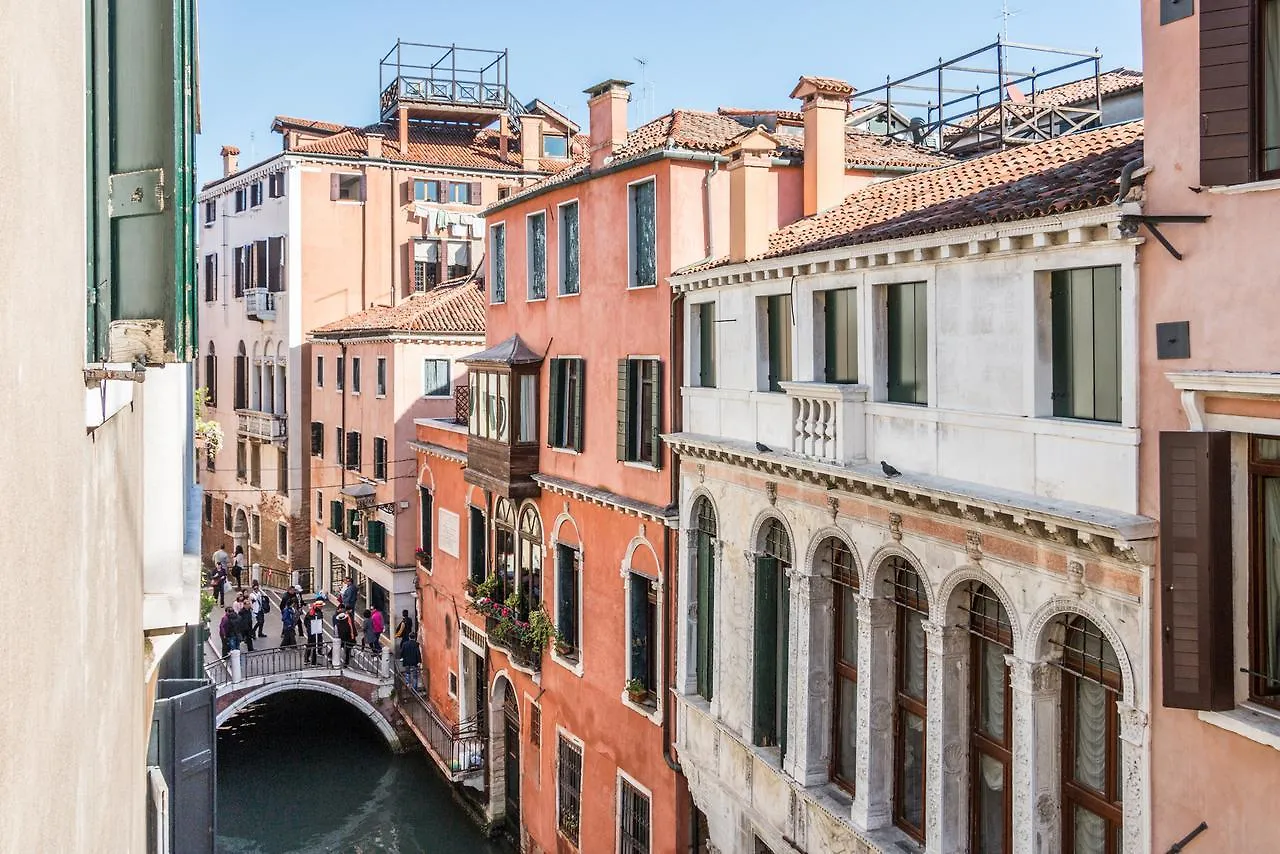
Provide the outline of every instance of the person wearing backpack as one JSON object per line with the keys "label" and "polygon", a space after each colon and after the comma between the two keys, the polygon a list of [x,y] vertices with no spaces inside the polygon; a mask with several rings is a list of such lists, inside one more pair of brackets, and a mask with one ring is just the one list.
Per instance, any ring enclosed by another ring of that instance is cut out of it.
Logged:
{"label": "person wearing backpack", "polygon": [[296,644],[295,631],[296,621],[295,610],[291,604],[284,604],[281,610],[281,617],[283,628],[281,646],[292,646]]}
{"label": "person wearing backpack", "polygon": [[237,620],[236,633],[239,643],[243,643],[247,652],[253,652],[254,639],[256,634],[254,627],[254,618],[250,603],[244,595],[240,594],[237,598],[236,606],[237,610]]}
{"label": "person wearing backpack", "polygon": [[228,655],[231,649],[231,640],[230,636],[232,629],[233,621],[232,617],[233,613],[232,607],[228,606],[224,606],[224,612],[220,620],[218,628],[218,632],[221,644],[221,653],[224,658]]}

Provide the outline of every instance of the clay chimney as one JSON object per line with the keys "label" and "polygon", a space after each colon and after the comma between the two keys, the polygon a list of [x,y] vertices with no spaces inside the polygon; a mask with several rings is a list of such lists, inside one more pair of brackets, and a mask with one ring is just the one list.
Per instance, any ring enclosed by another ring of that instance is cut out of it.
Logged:
{"label": "clay chimney", "polygon": [[367,149],[367,157],[374,159],[381,159],[383,156],[383,146],[384,134],[380,133],[366,133]]}
{"label": "clay chimney", "polygon": [[543,117],[533,114],[524,114],[520,117],[520,150],[523,170],[536,172],[541,154],[541,142],[542,132],[545,122]]}
{"label": "clay chimney", "polygon": [[757,127],[742,137],[725,151],[730,160],[726,170],[729,174],[729,193],[730,261],[736,263],[761,255],[767,250],[771,226],[769,214],[777,205],[769,205],[769,169],[772,155],[777,149],[776,141],[764,128]]}
{"label": "clay chimney", "polygon": [[629,87],[631,82],[613,79],[603,82],[587,89],[589,114],[590,164],[592,170],[601,168],[617,146],[624,142],[627,136],[627,106],[630,99]]}
{"label": "clay chimney", "polygon": [[240,150],[236,146],[226,145],[221,148],[221,153],[223,164],[224,178],[235,174],[238,170],[238,157]]}
{"label": "clay chimney", "polygon": [[509,116],[504,113],[499,117],[499,147],[501,160],[505,161],[509,153],[509,148],[511,133]]}
{"label": "clay chimney", "polygon": [[802,100],[801,109],[804,123],[803,212],[806,217],[831,208],[838,204],[845,196],[845,122],[848,110],[848,100],[855,91],[850,84],[837,79],[805,76],[800,79],[790,96]]}

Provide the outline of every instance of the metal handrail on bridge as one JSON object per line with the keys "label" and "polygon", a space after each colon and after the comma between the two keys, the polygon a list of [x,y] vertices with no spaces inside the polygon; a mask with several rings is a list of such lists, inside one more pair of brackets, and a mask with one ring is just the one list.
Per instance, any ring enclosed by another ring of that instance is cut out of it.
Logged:
{"label": "metal handrail on bridge", "polygon": [[398,704],[402,713],[426,741],[429,750],[440,764],[456,779],[469,773],[482,770],[484,766],[484,734],[479,715],[465,720],[456,725],[450,724],[438,713],[427,698],[409,685],[400,672],[396,674]]}
{"label": "metal handrail on bridge", "polygon": [[307,661],[309,646],[303,641],[295,645],[252,651],[235,649],[226,656],[207,662],[205,666],[206,677],[217,687],[248,680],[316,669],[354,670],[379,679],[387,679],[389,675],[391,650],[384,648],[380,656],[365,648],[353,644],[348,662],[339,641],[326,634],[314,663]]}

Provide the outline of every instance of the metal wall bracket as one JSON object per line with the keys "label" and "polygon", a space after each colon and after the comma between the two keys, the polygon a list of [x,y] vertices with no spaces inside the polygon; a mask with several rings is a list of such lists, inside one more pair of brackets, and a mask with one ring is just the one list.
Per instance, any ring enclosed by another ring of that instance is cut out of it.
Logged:
{"label": "metal wall bracket", "polygon": [[1146,225],[1147,228],[1156,239],[1176,260],[1181,261],[1184,257],[1158,228],[1158,224],[1169,223],[1204,223],[1209,219],[1209,215],[1154,215],[1126,214],[1121,216],[1119,228],[1121,234],[1128,237],[1135,236],[1142,225]]}
{"label": "metal wall bracket", "polygon": [[114,218],[158,214],[165,210],[165,196],[164,173],[162,168],[151,169],[110,175],[108,183],[108,209],[109,217]]}
{"label": "metal wall bracket", "polygon": [[146,378],[146,371],[144,367],[128,370],[101,368],[84,368],[84,375],[86,386],[92,387],[98,385],[102,382],[112,380],[123,381],[144,382]]}

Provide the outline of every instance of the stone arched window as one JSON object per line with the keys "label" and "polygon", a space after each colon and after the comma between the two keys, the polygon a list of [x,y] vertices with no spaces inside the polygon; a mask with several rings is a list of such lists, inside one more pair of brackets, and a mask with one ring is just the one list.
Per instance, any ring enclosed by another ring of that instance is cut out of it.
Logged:
{"label": "stone arched window", "polygon": [[542,543],[542,526],[536,507],[527,503],[520,513],[519,535],[520,549],[520,577],[519,584],[522,616],[527,617],[528,613],[541,607],[543,594],[542,571],[543,548]]}
{"label": "stone arched window", "polygon": [[204,383],[207,394],[207,405],[211,408],[217,407],[217,394],[218,376],[216,351],[214,342],[210,340],[205,357]]}
{"label": "stone arched window", "polygon": [[245,345],[242,339],[238,344],[234,367],[234,382],[233,403],[234,409],[243,409],[248,408],[249,400],[249,362]]}
{"label": "stone arched window", "polygon": [[254,342],[252,352],[252,361],[250,365],[250,395],[249,408],[253,410],[261,410],[261,370],[262,358],[259,344]]}
{"label": "stone arched window", "polygon": [[893,815],[896,825],[919,842],[924,842],[926,783],[927,660],[924,622],[928,613],[928,600],[924,585],[916,569],[902,557],[892,556],[887,559],[889,579],[892,584],[896,627],[894,714],[895,722]]}
{"label": "stone arched window", "polygon": [[516,545],[515,508],[507,498],[499,498],[496,503],[494,513],[494,561],[495,573],[498,579],[498,598],[505,601],[516,589]]}
{"label": "stone arched window", "polygon": [[1060,666],[1063,672],[1061,702],[1062,772],[1061,776],[1063,851],[1105,854],[1119,854],[1122,848],[1121,831],[1123,820],[1120,731],[1117,701],[1122,697],[1122,677],[1115,651],[1097,626],[1086,617],[1074,616],[1067,621]]}
{"label": "stone arched window", "polygon": [[1002,852],[1011,850],[1012,778],[1012,724],[1010,678],[1005,656],[1012,652],[1013,638],[1008,614],[991,589],[981,582],[971,581],[967,590],[968,629],[970,634],[970,828],[971,850],[978,852]]}
{"label": "stone arched window", "polygon": [[753,743],[763,746],[779,746],[781,758],[786,755],[787,717],[787,694],[790,582],[788,571],[792,564],[792,548],[789,536],[780,519],[770,517],[760,529],[755,564],[755,622],[753,692],[754,702]]}
{"label": "stone arched window", "polygon": [[857,703],[858,681],[858,602],[859,580],[852,552],[839,537],[829,537],[818,546],[817,558],[829,572],[833,586],[834,634],[833,666],[834,684],[832,699],[832,749],[830,774],[833,781],[853,794],[855,787],[858,735]]}
{"label": "stone arched window", "polygon": [[704,496],[698,499],[694,506],[691,532],[695,543],[695,557],[694,587],[696,599],[695,632],[695,665],[697,693],[710,703],[713,695],[714,644],[715,542],[718,530],[715,511],[709,499]]}

